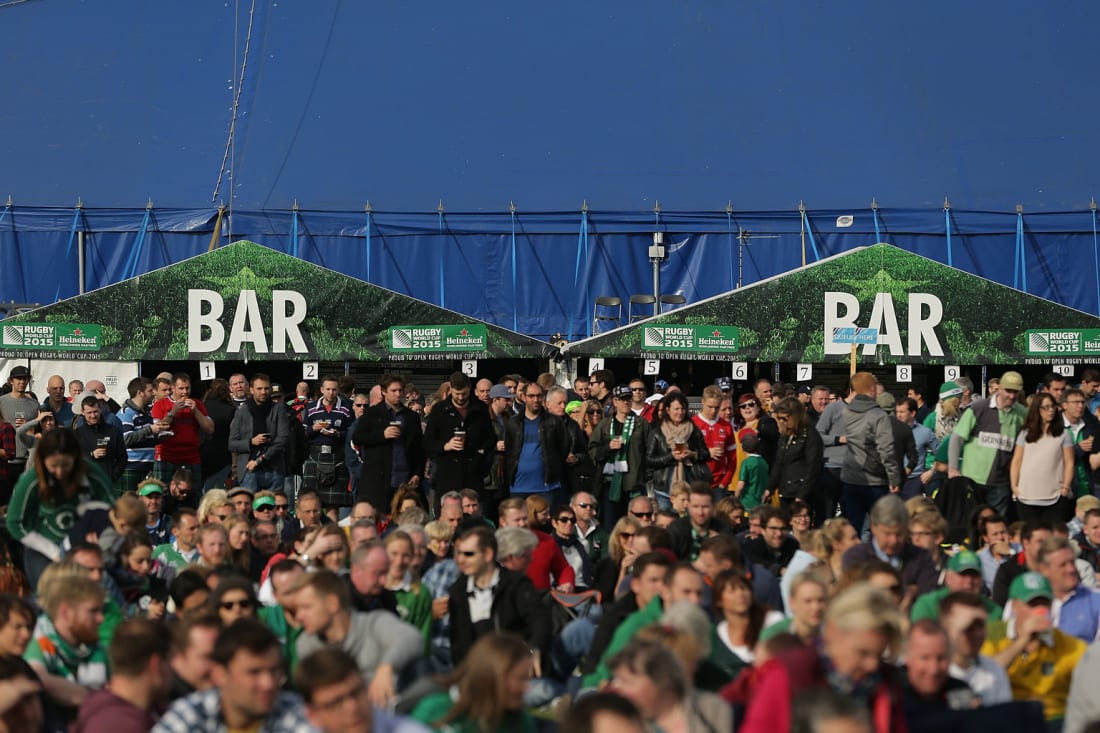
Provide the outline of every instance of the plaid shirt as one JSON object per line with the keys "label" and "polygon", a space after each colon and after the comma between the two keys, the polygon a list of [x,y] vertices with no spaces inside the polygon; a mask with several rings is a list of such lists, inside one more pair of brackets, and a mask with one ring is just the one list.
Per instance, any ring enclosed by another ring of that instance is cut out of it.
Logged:
{"label": "plaid shirt", "polygon": [[[461,574],[453,558],[448,558],[441,560],[437,560],[422,578],[422,583],[431,593],[433,599],[445,598],[449,597],[450,588],[457,580]],[[450,618],[448,613],[442,619],[433,620],[431,644],[434,649],[445,650],[449,653],[450,647]]]}
{"label": "plaid shirt", "polygon": [[[212,689],[193,693],[176,701],[168,710],[153,729],[152,733],[227,733],[228,729],[221,717],[220,690]],[[279,693],[272,710],[263,722],[259,733],[316,733],[306,717],[304,703],[296,694],[284,691]]]}

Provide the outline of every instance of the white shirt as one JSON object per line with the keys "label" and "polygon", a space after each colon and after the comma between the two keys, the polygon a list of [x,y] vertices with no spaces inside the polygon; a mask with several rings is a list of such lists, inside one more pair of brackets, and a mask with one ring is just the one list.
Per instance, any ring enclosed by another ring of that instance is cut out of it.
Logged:
{"label": "white shirt", "polygon": [[949,673],[951,677],[966,682],[974,693],[981,698],[983,706],[989,706],[1012,701],[1012,694],[1011,685],[1006,672],[1003,667],[991,658],[980,654],[974,664],[966,670],[953,663],[949,665]]}
{"label": "white shirt", "polygon": [[[720,640],[737,656],[745,662],[749,664],[753,663],[754,659],[754,651],[752,647],[746,646],[736,646],[731,643],[728,628],[728,621],[722,620],[716,627],[716,632]],[[784,617],[782,613],[775,611],[769,611],[766,615],[762,628],[766,628],[773,624],[783,620]]]}
{"label": "white shirt", "polygon": [[490,584],[488,588],[481,588],[477,587],[473,576],[468,577],[467,584],[467,592],[471,624],[489,620],[491,616],[493,601],[500,574],[498,566],[494,571]]}

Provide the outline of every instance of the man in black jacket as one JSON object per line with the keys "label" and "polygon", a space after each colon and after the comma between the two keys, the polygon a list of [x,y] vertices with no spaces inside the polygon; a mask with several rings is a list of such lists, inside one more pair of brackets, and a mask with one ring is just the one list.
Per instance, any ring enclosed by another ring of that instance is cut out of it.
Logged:
{"label": "man in black jacket", "polygon": [[369,501],[379,513],[387,513],[394,491],[403,483],[419,485],[425,462],[422,446],[422,433],[419,416],[402,404],[404,381],[397,375],[384,375],[380,382],[383,399],[381,403],[368,408],[356,422],[352,439],[359,449],[362,462],[357,501]]}
{"label": "man in black jacket", "polygon": [[[489,418],[488,409],[480,399],[471,399],[471,386],[465,374],[456,371],[449,376],[450,391],[449,398],[436,404],[429,415],[423,435],[424,454],[436,461],[433,482],[436,498],[448,492],[472,488],[484,490],[484,479],[489,461],[495,457],[496,436]],[[488,503],[488,496],[482,496],[482,504]]]}
{"label": "man in black jacket", "polygon": [[709,537],[728,531],[714,516],[713,496],[708,482],[698,481],[692,483],[689,490],[688,515],[673,521],[668,528],[672,541],[673,552],[681,560],[693,562],[698,558],[702,543]]}
{"label": "man in black jacket", "polygon": [[492,528],[479,524],[465,528],[456,538],[454,551],[456,564],[462,575],[450,588],[448,606],[451,623],[450,628],[452,659],[457,668],[478,638],[493,631],[510,632],[520,636],[532,650],[535,676],[542,677],[542,664],[551,643],[552,625],[549,610],[542,602],[536,589],[526,575],[503,568],[496,562],[497,544]]}
{"label": "man in black jacket", "polygon": [[512,495],[525,497],[532,494],[542,495],[550,507],[563,503],[562,488],[569,490],[566,468],[570,441],[562,420],[543,409],[544,391],[536,382],[525,385],[525,411],[508,419],[505,428],[505,475]]}
{"label": "man in black jacket", "polygon": [[81,403],[81,410],[84,421],[76,430],[76,434],[87,458],[98,464],[116,486],[126,467],[128,458],[123,435],[120,429],[114,425],[108,423],[102,418],[100,401],[94,396],[89,394]]}
{"label": "man in black jacket", "polygon": [[743,548],[744,555],[753,562],[762,565],[777,577],[782,576],[787,566],[799,548],[799,542],[789,534],[790,521],[786,511],[780,507],[765,506],[761,519],[762,536],[745,541]]}
{"label": "man in black jacket", "polygon": [[931,555],[925,550],[914,545],[908,538],[909,516],[903,500],[895,494],[887,494],[878,500],[872,508],[870,514],[871,541],[853,546],[846,551],[842,559],[842,566],[845,571],[864,562],[877,558],[888,562],[899,570],[905,593],[911,594],[915,597],[935,590],[938,586],[939,576]]}

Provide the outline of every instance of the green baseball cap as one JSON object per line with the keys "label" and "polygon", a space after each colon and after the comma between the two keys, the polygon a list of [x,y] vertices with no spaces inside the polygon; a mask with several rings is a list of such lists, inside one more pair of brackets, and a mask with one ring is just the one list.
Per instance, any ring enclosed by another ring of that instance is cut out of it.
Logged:
{"label": "green baseball cap", "polygon": [[1013,579],[1009,591],[1009,600],[1021,600],[1026,603],[1039,598],[1043,598],[1053,601],[1053,592],[1049,581],[1042,575],[1036,572],[1027,572]]}
{"label": "green baseball cap", "polygon": [[565,413],[568,415],[583,407],[583,401],[577,400],[572,401],[568,402],[565,408]]}
{"label": "green baseball cap", "polygon": [[953,572],[960,573],[971,571],[981,573],[982,569],[981,561],[977,554],[967,549],[963,549],[948,559],[947,568]]}
{"label": "green baseball cap", "polygon": [[954,381],[948,381],[942,385],[939,391],[939,397],[941,400],[953,397],[961,396],[963,392],[962,388]]}
{"label": "green baseball cap", "polygon": [[163,495],[164,491],[163,487],[158,482],[150,481],[141,486],[138,492],[140,496],[149,496],[155,494]]}
{"label": "green baseball cap", "polygon": [[253,501],[252,508],[256,510],[266,507],[274,508],[276,505],[274,498],[269,496],[261,496]]}

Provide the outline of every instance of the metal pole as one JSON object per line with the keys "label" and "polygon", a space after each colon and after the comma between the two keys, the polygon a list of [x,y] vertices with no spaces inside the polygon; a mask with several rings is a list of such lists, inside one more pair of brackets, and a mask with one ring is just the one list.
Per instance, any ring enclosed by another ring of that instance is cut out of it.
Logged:
{"label": "metal pole", "polygon": [[81,230],[77,232],[78,238],[78,294],[84,294],[85,290],[85,232]]}
{"label": "metal pole", "polygon": [[666,251],[663,245],[663,233],[657,230],[653,235],[653,244],[649,248],[649,257],[653,270],[653,295],[654,299],[653,308],[653,316],[660,315],[660,268],[661,262],[666,258]]}
{"label": "metal pole", "polygon": [[659,306],[660,292],[660,261],[656,259],[652,259],[653,281],[653,294],[655,299],[653,305],[653,315],[656,316],[660,314]]}
{"label": "metal pole", "polygon": [[748,242],[750,235],[748,231],[739,226],[738,243],[738,264],[737,287],[739,290],[742,286],[743,280],[743,257],[744,249]]}

